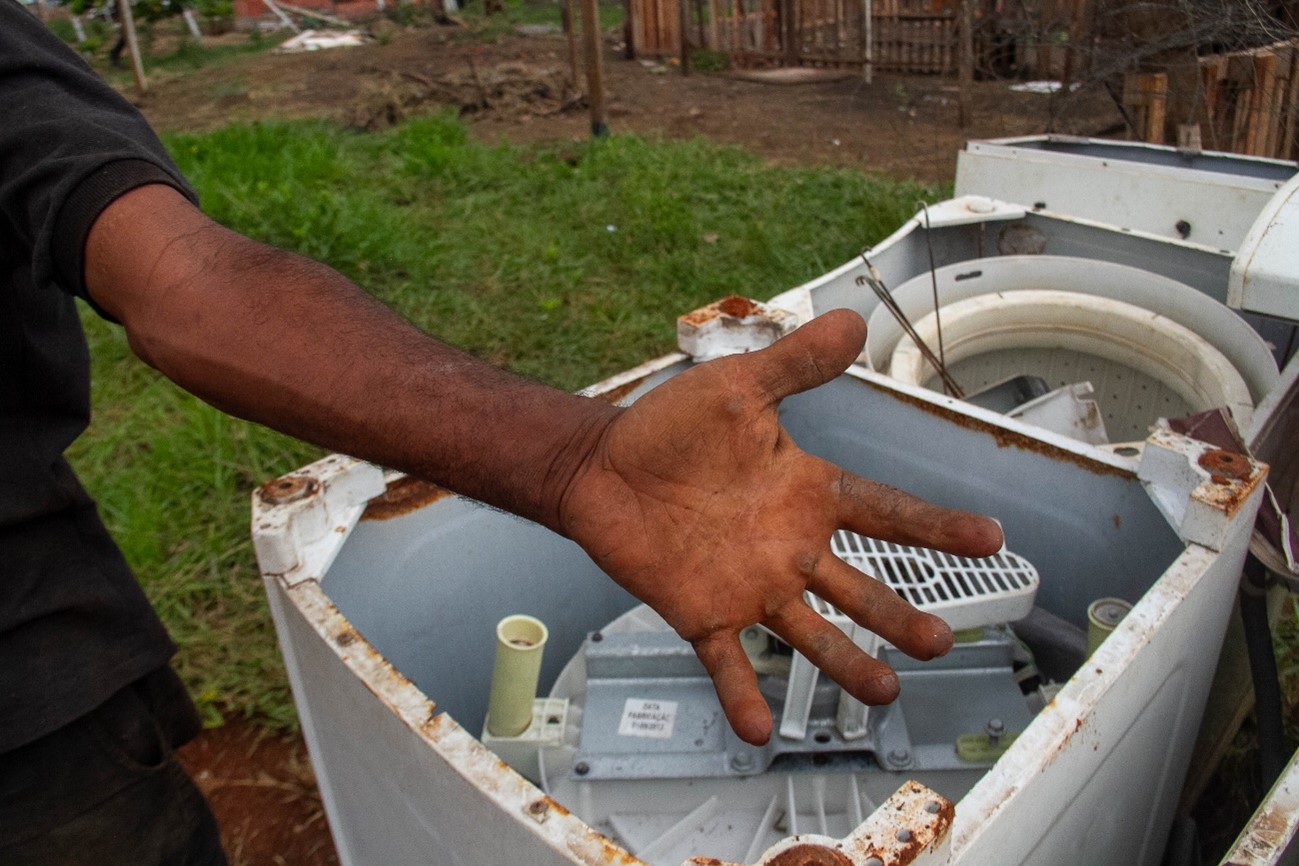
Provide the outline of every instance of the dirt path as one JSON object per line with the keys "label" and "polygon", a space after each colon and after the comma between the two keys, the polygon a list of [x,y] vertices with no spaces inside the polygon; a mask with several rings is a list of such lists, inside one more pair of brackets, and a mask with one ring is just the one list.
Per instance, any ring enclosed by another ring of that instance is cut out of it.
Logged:
{"label": "dirt path", "polygon": [[[386,43],[298,55],[259,54],[187,77],[157,76],[151,94],[138,104],[160,129],[208,129],[233,121],[299,117],[326,117],[363,128],[381,128],[413,114],[454,108],[483,140],[523,142],[581,139],[589,134],[589,116],[570,83],[565,42],[560,33],[510,37],[493,44],[468,44],[457,28],[427,27],[390,33]],[[968,139],[1026,134],[1045,130],[1050,96],[1011,92],[1006,82],[976,83],[974,120],[968,131],[957,128],[956,82],[947,78],[879,75],[869,86],[854,74],[828,78],[812,71],[806,84],[761,83],[721,74],[681,74],[676,66],[622,59],[611,38],[606,41],[606,69],[611,131],[670,137],[700,135],[753,150],[780,164],[827,164],[931,181],[952,179],[958,148]],[[1094,132],[1116,120],[1111,107],[1094,100],[1074,106],[1057,132]]]}

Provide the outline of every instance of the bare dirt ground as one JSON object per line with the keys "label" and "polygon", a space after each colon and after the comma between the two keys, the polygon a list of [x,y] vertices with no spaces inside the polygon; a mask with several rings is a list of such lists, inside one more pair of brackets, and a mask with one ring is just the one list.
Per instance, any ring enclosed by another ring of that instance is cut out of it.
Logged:
{"label": "bare dirt ground", "polygon": [[[467,43],[464,29],[436,26],[385,32],[383,40],[361,47],[293,55],[260,54],[188,77],[156,77],[149,95],[136,101],[159,129],[208,129],[230,122],[272,118],[325,117],[362,128],[377,129],[422,112],[456,109],[483,140],[525,142],[581,139],[589,135],[589,116],[581,96],[573,89],[565,39],[560,33],[508,37],[491,44]],[[735,74],[681,73],[677,65],[623,59],[616,35],[606,37],[605,69],[611,132],[678,138],[699,135],[752,150],[778,164],[833,165],[928,181],[951,180],[957,151],[965,140],[1045,132],[1051,96],[1012,92],[1007,82],[975,82],[971,126],[959,129],[956,80],[944,77],[879,75],[868,85],[857,74],[807,70],[807,83],[781,84],[743,80]],[[1092,134],[1114,125],[1119,115],[1104,99],[1074,98],[1053,131]]]}
{"label": "bare dirt ground", "polygon": [[328,828],[319,792],[301,737],[274,733],[242,719],[236,719],[217,729],[205,731],[197,740],[180,749],[179,758],[207,798],[221,829],[222,840],[231,866],[338,866],[339,861]]}
{"label": "bare dirt ground", "polygon": [[[473,44],[458,27],[385,30],[383,38],[367,46],[296,55],[256,54],[193,75],[155,71],[148,96],[134,99],[155,126],[165,130],[204,130],[239,121],[320,117],[367,129],[382,128],[418,113],[457,110],[481,140],[522,143],[584,139],[589,133],[589,114],[571,82],[565,38],[559,34],[517,35],[489,44]],[[880,75],[869,85],[857,75],[813,75],[803,84],[760,82],[725,74],[682,73],[675,65],[622,59],[616,34],[607,35],[605,65],[611,132],[673,138],[699,136],[748,149],[780,165],[831,165],[932,182],[952,179],[957,151],[965,140],[1045,132],[1050,96],[1011,92],[1006,82],[976,82],[973,123],[959,129],[956,82],[948,78]],[[335,866],[338,862],[301,738],[272,734],[238,719],[182,749],[182,759],[213,804],[232,866]],[[1093,134],[1115,123],[1118,114],[1106,103],[1093,98],[1075,101],[1054,131]]]}

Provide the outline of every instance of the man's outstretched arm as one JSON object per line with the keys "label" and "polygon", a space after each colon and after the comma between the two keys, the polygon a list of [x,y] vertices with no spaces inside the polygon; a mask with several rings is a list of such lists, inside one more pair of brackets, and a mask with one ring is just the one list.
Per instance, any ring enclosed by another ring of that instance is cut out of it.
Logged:
{"label": "man's outstretched arm", "polygon": [[95,301],[123,323],[135,352],[182,386],[218,407],[321,445],[406,471],[541,523],[574,539],[621,585],[656,609],[693,646],[710,673],[729,721],[743,739],[759,744],[771,736],[771,716],[737,637],[741,629],[760,622],[798,649],[853,695],[870,704],[896,697],[898,679],[802,602],[808,588],[908,653],[926,659],[949,650],[952,634],[941,620],[914,610],[880,582],[867,578],[831,554],[828,540],[836,527],[974,557],[995,552],[1003,542],[998,526],[988,518],[938,507],[846,473],[799,450],[777,422],[781,399],[832,380],[856,358],[866,335],[861,317],[845,310],[823,316],[766,350],[698,365],[624,409],[566,394],[506,373],[428,337],[323,265],[262,245],[214,224],[168,186],[145,186],[119,198],[99,217],[86,244],[86,284]]}

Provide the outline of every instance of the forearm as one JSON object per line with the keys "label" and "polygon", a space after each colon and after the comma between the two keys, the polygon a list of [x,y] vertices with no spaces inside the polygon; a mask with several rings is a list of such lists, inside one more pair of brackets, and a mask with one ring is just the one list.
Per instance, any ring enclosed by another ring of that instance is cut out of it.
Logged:
{"label": "forearm", "polygon": [[[184,210],[175,215],[152,209],[154,216],[132,213],[132,237],[168,238],[155,249],[131,250],[133,258],[152,262],[128,289],[121,289],[121,251],[108,247],[120,226],[100,218],[87,249],[87,283],[92,295],[123,321],[134,351],[178,384],[224,410],[321,445],[428,478],[470,496],[558,529],[557,502],[574,468],[616,410],[601,401],[575,397],[499,370],[418,331],[332,270],[314,262],[251,241]],[[159,195],[157,189],[146,198],[125,204],[136,211]],[[168,225],[139,225],[139,219],[164,218]]]}

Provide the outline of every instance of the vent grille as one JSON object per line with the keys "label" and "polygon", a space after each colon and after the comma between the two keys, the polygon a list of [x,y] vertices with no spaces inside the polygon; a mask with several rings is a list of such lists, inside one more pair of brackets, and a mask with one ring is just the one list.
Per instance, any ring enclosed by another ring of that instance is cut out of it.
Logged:
{"label": "vent grille", "polygon": [[[1030,614],[1040,581],[1036,569],[1024,558],[1008,551],[983,558],[960,557],[929,549],[893,544],[839,529],[832,538],[832,551],[847,563],[886,584],[914,606],[943,618],[954,629],[1016,621]],[[808,600],[816,611],[832,621],[847,620],[846,616],[826,602],[809,594]]]}

